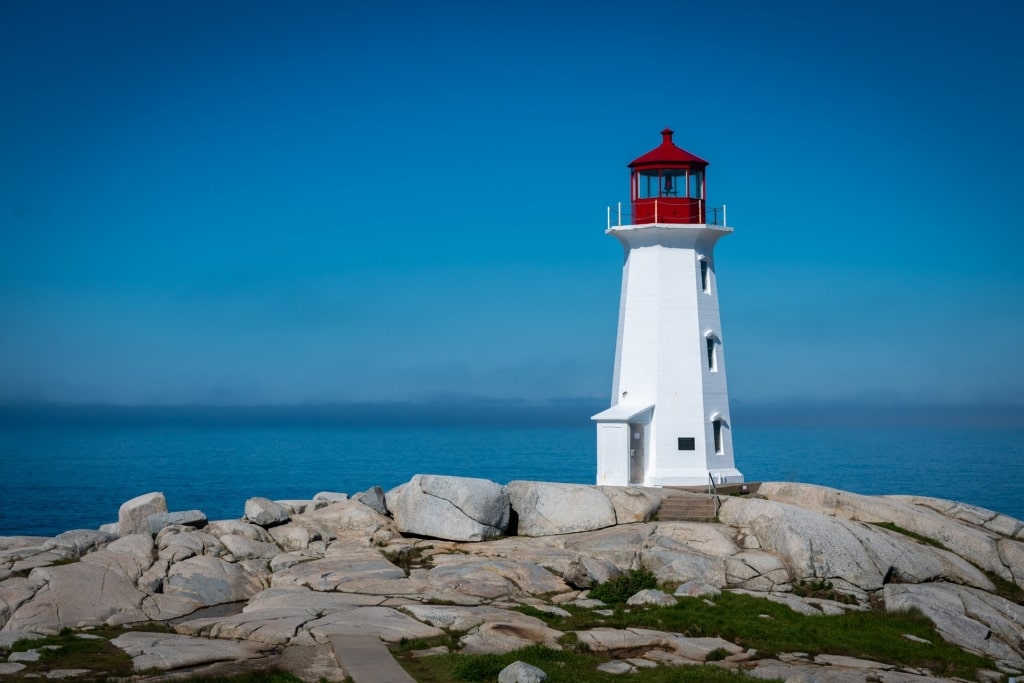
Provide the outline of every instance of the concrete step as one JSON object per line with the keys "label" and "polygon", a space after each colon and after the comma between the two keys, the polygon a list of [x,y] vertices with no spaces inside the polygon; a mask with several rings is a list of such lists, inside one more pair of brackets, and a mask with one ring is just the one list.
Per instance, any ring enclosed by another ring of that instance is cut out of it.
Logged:
{"label": "concrete step", "polygon": [[355,683],[415,683],[414,679],[395,661],[390,652],[378,636],[330,635],[329,640],[339,665]]}
{"label": "concrete step", "polygon": [[706,494],[679,492],[670,495],[663,500],[658,512],[658,520],[663,521],[712,521],[716,515],[716,500],[708,498]]}

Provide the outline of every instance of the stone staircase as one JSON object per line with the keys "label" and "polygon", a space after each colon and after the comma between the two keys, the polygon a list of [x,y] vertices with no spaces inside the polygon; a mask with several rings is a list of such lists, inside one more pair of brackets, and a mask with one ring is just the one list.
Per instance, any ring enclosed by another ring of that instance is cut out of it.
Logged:
{"label": "stone staircase", "polygon": [[717,511],[717,500],[713,497],[709,497],[707,493],[697,493],[683,490],[666,488],[665,492],[669,494],[663,499],[657,515],[658,521],[694,521],[707,522],[714,521]]}
{"label": "stone staircase", "polygon": [[[659,521],[689,521],[710,522],[716,520],[718,505],[718,501],[714,495],[709,497],[707,485],[702,487],[666,487],[662,490],[665,495],[657,515]],[[746,484],[729,484],[717,486],[717,493],[719,498],[725,495],[755,495],[760,483],[750,483]]]}

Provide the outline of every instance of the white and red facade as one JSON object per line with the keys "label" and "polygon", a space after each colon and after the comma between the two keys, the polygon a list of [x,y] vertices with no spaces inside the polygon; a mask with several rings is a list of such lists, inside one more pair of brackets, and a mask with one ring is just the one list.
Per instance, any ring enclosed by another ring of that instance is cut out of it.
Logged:
{"label": "white and red facade", "polygon": [[690,486],[707,484],[710,476],[717,483],[743,482],[743,475],[735,468],[713,248],[719,238],[733,230],[708,219],[705,201],[705,161],[674,145],[671,130],[665,129],[661,146],[631,162],[632,224],[609,226],[607,232],[619,240],[625,251],[611,406],[593,417],[597,427],[597,484],[604,485]]}

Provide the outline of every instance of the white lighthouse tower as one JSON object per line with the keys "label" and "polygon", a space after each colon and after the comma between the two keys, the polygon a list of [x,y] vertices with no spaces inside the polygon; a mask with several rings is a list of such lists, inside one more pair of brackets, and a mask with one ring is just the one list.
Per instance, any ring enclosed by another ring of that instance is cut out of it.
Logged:
{"label": "white lighthouse tower", "polygon": [[686,486],[730,482],[743,482],[743,475],[735,468],[713,247],[719,238],[733,231],[725,225],[724,207],[709,220],[705,204],[705,171],[708,163],[673,144],[671,130],[665,128],[661,145],[630,163],[632,218],[629,225],[610,219],[607,232],[619,240],[625,251],[612,391],[611,407],[593,417],[597,427],[597,484],[606,485]]}

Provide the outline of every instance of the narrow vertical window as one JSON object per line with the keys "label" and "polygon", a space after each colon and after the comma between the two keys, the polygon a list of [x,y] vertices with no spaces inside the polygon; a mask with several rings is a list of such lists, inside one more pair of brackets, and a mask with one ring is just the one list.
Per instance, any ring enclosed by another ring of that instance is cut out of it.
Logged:
{"label": "narrow vertical window", "polygon": [[706,293],[710,293],[709,266],[707,261],[702,259],[700,262],[700,273],[702,290]]}
{"label": "narrow vertical window", "polygon": [[713,434],[715,453],[720,455],[724,453],[723,448],[722,421],[719,417],[712,422],[713,428]]}
{"label": "narrow vertical window", "polygon": [[717,372],[716,344],[715,339],[710,336],[706,338],[708,368],[712,372]]}

